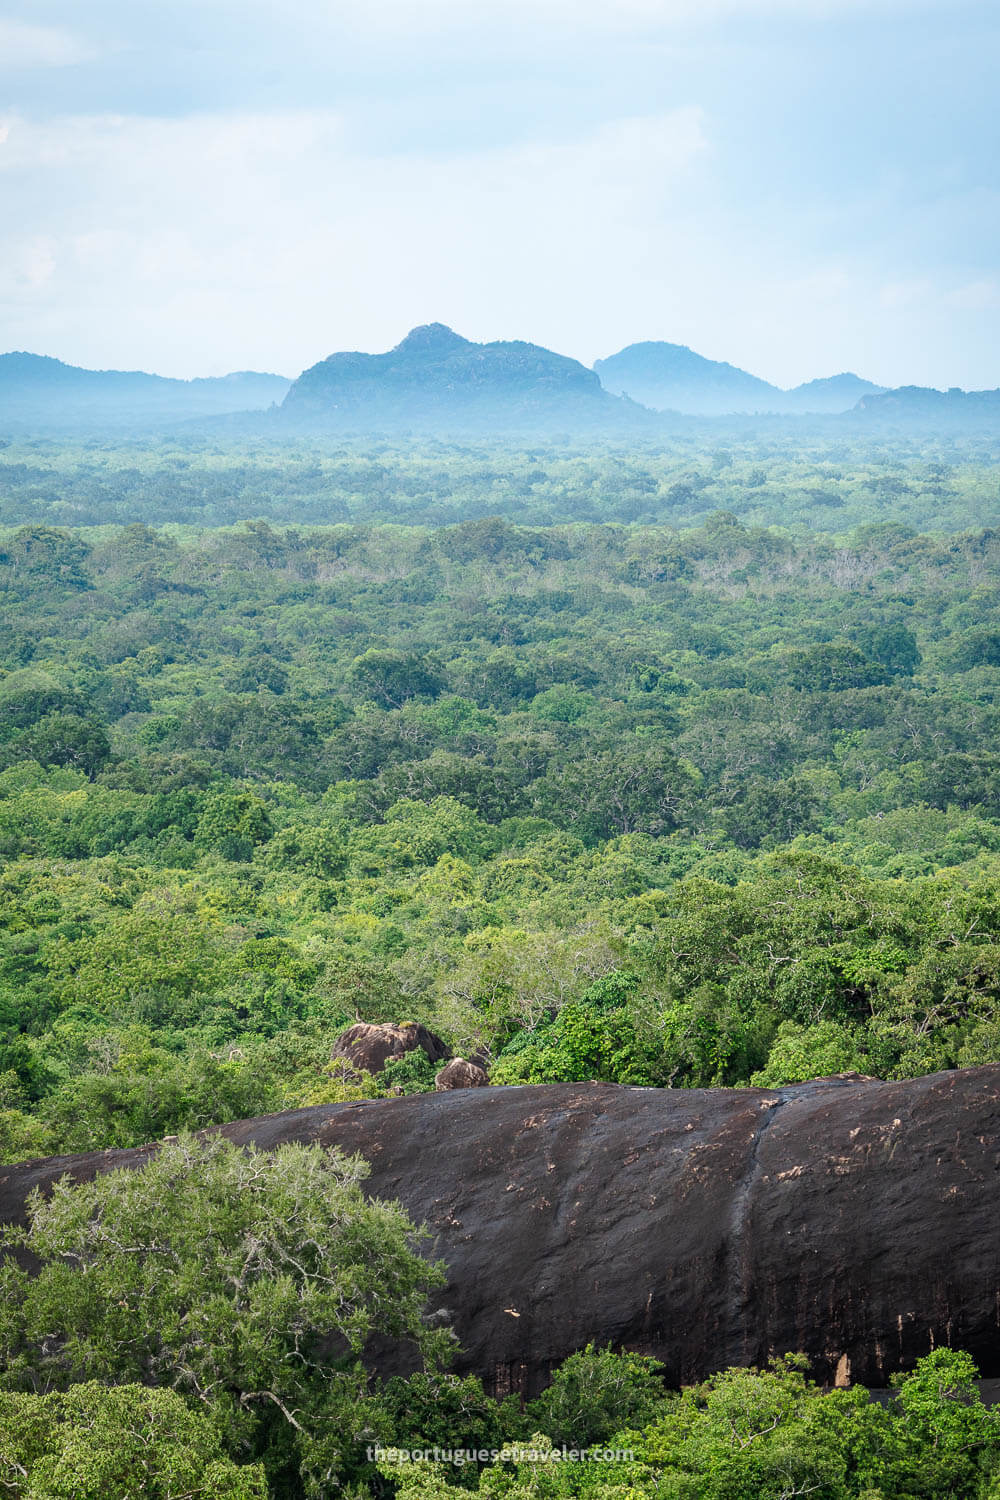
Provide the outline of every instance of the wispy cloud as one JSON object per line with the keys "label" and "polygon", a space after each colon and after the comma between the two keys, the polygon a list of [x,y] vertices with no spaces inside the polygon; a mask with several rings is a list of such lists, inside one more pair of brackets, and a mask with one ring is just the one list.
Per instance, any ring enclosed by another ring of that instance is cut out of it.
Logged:
{"label": "wispy cloud", "polygon": [[337,112],[312,111],[157,120],[112,116],[32,122],[12,116],[0,157],[5,199],[12,209],[0,234],[0,309],[23,343],[27,328],[63,323],[67,340],[102,321],[121,349],[117,362],[150,361],[188,372],[206,356],[190,354],[191,329],[227,363],[278,362],[294,369],[338,346],[392,344],[418,317],[452,319],[476,337],[556,335],[534,321],[539,299],[578,310],[594,292],[594,257],[616,278],[648,245],[650,230],[669,200],[697,189],[698,167],[711,158],[706,121],[697,109],[679,109],[659,115],[611,121],[568,142],[466,151],[374,154],[350,148]]}
{"label": "wispy cloud", "polygon": [[864,12],[868,14],[932,8],[941,0],[342,0],[336,11],[338,21],[349,20],[354,26],[366,30],[399,30],[427,34],[443,26],[471,30],[498,22],[519,27],[557,23],[576,28],[616,32],[631,29],[659,29],[680,24],[711,23],[721,19],[782,17],[807,22]]}
{"label": "wispy cloud", "polygon": [[71,31],[60,27],[31,24],[15,20],[0,19],[0,75],[32,69],[61,68],[80,64],[92,60],[97,54],[97,49],[88,41]]}
{"label": "wispy cloud", "polygon": [[957,287],[949,293],[947,299],[951,306],[962,311],[984,312],[1000,310],[1000,277],[992,277],[969,282]]}

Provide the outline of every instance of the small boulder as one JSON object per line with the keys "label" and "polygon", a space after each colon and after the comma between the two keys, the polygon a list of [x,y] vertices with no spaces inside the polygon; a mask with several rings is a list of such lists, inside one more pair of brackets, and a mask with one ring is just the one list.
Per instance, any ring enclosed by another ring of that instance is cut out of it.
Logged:
{"label": "small boulder", "polygon": [[332,1054],[333,1060],[343,1059],[351,1068],[377,1075],[389,1059],[400,1057],[418,1048],[424,1051],[431,1063],[436,1063],[449,1057],[450,1050],[442,1039],[421,1024],[414,1023],[396,1024],[392,1023],[380,1024],[357,1023],[342,1034],[335,1043]]}
{"label": "small boulder", "polygon": [[473,1062],[457,1057],[448,1062],[437,1074],[435,1085],[436,1091],[483,1087],[488,1085],[488,1078],[484,1069]]}

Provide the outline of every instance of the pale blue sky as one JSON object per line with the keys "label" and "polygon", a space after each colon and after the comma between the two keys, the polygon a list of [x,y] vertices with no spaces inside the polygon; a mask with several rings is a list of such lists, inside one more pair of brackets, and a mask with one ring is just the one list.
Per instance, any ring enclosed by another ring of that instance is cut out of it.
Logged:
{"label": "pale blue sky", "polygon": [[27,348],[91,366],[143,367],[181,376],[250,367],[295,372],[337,348],[385,349],[417,322],[444,320],[471,338],[527,337],[589,362],[637,339],[668,338],[786,385],[849,368],[883,383],[1000,386],[1000,124],[995,81],[1000,69],[1000,10],[994,0],[425,0],[5,0],[0,42],[0,349]]}

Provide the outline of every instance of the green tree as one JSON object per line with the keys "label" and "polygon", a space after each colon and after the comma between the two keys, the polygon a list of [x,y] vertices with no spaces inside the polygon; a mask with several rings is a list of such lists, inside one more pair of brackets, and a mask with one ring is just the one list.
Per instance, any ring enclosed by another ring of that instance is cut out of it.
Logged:
{"label": "green tree", "polygon": [[720,813],[719,820],[733,843],[739,848],[756,848],[766,841],[769,846],[788,841],[798,833],[808,832],[818,827],[819,800],[814,789],[803,777],[792,777],[773,782],[751,776],[743,783],[741,799]]}
{"label": "green tree", "polygon": [[92,1381],[52,1394],[0,1393],[0,1490],[15,1500],[170,1500],[268,1500],[264,1472],[259,1464],[237,1467],[221,1448],[218,1432],[206,1414],[193,1410],[177,1392],[128,1384],[108,1387]]}
{"label": "green tree", "polygon": [[691,767],[683,763],[666,747],[632,748],[619,745],[615,747],[589,748],[585,754],[570,754],[539,788],[536,811],[565,823],[592,844],[614,836],[638,832],[659,835],[668,833],[679,825],[690,802],[696,779]]}
{"label": "green tree", "polygon": [[527,1405],[520,1426],[525,1437],[536,1431],[544,1432],[555,1445],[581,1449],[602,1443],[624,1428],[644,1427],[654,1420],[666,1397],[660,1363],[646,1356],[598,1348],[591,1343],[562,1362],[546,1390]]}
{"label": "green tree", "polygon": [[268,842],[265,857],[267,864],[279,869],[292,870],[324,879],[340,878],[346,871],[347,857],[344,842],[345,829],[322,824],[314,826],[298,824],[289,824],[280,829]]}
{"label": "green tree", "polygon": [[378,1075],[378,1083],[389,1095],[407,1095],[434,1091],[437,1069],[422,1048],[417,1047],[399,1057],[389,1058]]}
{"label": "green tree", "polygon": [[398,708],[411,699],[417,697],[436,697],[445,687],[444,679],[424,658],[416,654],[384,649],[373,648],[355,658],[348,669],[347,680],[359,700],[370,700],[385,708]]}
{"label": "green tree", "polygon": [[378,1418],[359,1356],[371,1335],[412,1340],[429,1360],[443,1354],[447,1335],[427,1330],[420,1314],[427,1291],[444,1278],[409,1248],[413,1228],[399,1207],[366,1201],[360,1188],[368,1169],[363,1162],[314,1146],[287,1145],[270,1154],[223,1140],[186,1138],[162,1145],[141,1170],[110,1172],[82,1185],[61,1178],[48,1199],[32,1196],[27,1228],[6,1230],[0,1245],[29,1250],[38,1263],[33,1275],[8,1260],[1,1271],[0,1352],[5,1388],[49,1391],[92,1379],[168,1386],[204,1405],[234,1457],[263,1461],[279,1494],[293,1481],[318,1496],[348,1469],[363,1429]]}
{"label": "green tree", "polygon": [[752,1074],[750,1080],[752,1086],[772,1088],[859,1069],[861,1058],[861,1043],[857,1032],[838,1022],[821,1021],[811,1026],[803,1026],[791,1021],[784,1021],[779,1028],[764,1068]]}
{"label": "green tree", "polygon": [[848,1483],[853,1460],[852,1438],[865,1444],[869,1433],[867,1392],[860,1388],[827,1396],[804,1375],[804,1359],[788,1355],[765,1370],[730,1368],[674,1398],[642,1433],[619,1434],[615,1440],[657,1471],[658,1482],[647,1493],[668,1495],[673,1500],[785,1500],[794,1495],[810,1495],[819,1500],[846,1500],[857,1491]]}
{"label": "green tree", "polygon": [[92,778],[110,758],[111,746],[105,726],[98,719],[66,713],[53,712],[46,715],[16,738],[10,750],[19,758],[33,759],[44,765],[76,768]]}
{"label": "green tree", "polygon": [[198,821],[194,836],[196,845],[217,851],[229,859],[244,860],[250,859],[255,845],[264,843],[271,837],[272,829],[266,805],[252,792],[226,789],[215,793],[207,799]]}
{"label": "green tree", "polygon": [[922,657],[913,631],[900,622],[876,624],[862,627],[853,633],[853,637],[862,652],[871,662],[881,664],[893,676],[912,676],[921,663]]}
{"label": "green tree", "polygon": [[976,1382],[980,1373],[968,1353],[944,1348],[923,1357],[912,1372],[895,1375],[891,1382],[899,1394],[891,1409],[891,1441],[870,1461],[872,1477],[892,1498],[897,1495],[911,1500],[949,1500],[955,1496],[976,1497],[985,1493],[991,1477],[1000,1478],[1000,1412],[984,1406]]}
{"label": "green tree", "polygon": [[[393,1443],[401,1448],[426,1448],[491,1450],[500,1446],[523,1422],[518,1398],[513,1395],[499,1402],[487,1396],[478,1377],[438,1372],[419,1372],[405,1379],[394,1376],[379,1390],[379,1399],[386,1412]],[[474,1463],[457,1475],[471,1484],[478,1471]]]}

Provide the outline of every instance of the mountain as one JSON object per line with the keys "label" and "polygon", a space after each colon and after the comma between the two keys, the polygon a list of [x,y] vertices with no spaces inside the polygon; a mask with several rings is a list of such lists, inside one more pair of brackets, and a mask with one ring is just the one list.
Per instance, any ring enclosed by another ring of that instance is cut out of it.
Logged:
{"label": "mountain", "polygon": [[730,364],[704,358],[687,347],[663,342],[636,343],[588,369],[576,360],[524,341],[471,342],[439,322],[414,328],[396,347],[384,353],[339,352],[313,365],[293,381],[279,375],[249,371],[183,381],[138,371],[90,370],[27,352],[0,354],[0,430],[147,432],[190,421],[232,435],[309,431],[501,434],[505,432],[665,433],[671,416],[699,417],[855,414],[866,423],[992,430],[1000,418],[1000,390],[971,392],[910,387],[889,391],[848,372],[784,390]]}
{"label": "mountain", "polygon": [[852,373],[844,373],[835,376],[812,380],[782,393],[783,411],[816,414],[839,414],[851,410],[866,396],[879,394],[885,389]]}
{"label": "mountain", "polygon": [[167,422],[267,407],[282,401],[292,382],[283,376],[242,371],[224,376],[180,380],[141,372],[97,371],[69,365],[53,358],[22,352],[0,354],[0,426],[8,423],[46,428],[77,428],[92,425],[120,427]]}
{"label": "mountain", "polygon": [[577,361],[521,340],[474,344],[438,322],[414,328],[393,350],[379,354],[338,352],[303,372],[291,387],[281,407],[282,418],[301,425],[350,430],[518,430],[542,426],[572,429],[656,423],[654,415],[606,393],[596,374]]}
{"label": "mountain", "polygon": [[1000,423],[1000,390],[966,391],[954,387],[944,392],[933,388],[907,386],[873,395],[867,395],[859,402],[858,413],[868,420],[896,425],[987,431],[996,432]]}
{"label": "mountain", "polygon": [[606,359],[595,361],[594,369],[606,390],[619,395],[626,394],[634,400],[655,409],[702,415],[774,411],[783,393],[776,387],[730,364],[706,359],[685,346],[661,342],[645,342],[631,345]]}
{"label": "mountain", "polygon": [[687,414],[716,416],[745,413],[835,414],[851,410],[862,396],[882,389],[856,375],[846,374],[812,381],[787,391],[730,364],[707,359],[684,346],[663,342],[645,342],[631,345],[605,360],[596,361],[594,368],[606,389],[658,410],[671,410]]}

